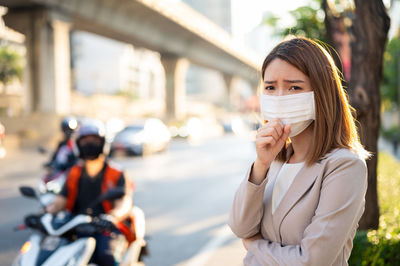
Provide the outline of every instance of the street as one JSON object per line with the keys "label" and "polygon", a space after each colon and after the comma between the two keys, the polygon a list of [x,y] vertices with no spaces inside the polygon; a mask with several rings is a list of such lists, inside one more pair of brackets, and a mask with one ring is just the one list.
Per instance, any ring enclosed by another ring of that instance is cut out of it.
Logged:
{"label": "street", "polygon": [[[254,146],[247,138],[226,135],[197,144],[190,144],[184,140],[173,140],[167,152],[141,157],[127,157],[115,159],[125,170],[129,178],[133,179],[136,185],[133,202],[144,210],[146,217],[149,256],[145,258],[145,265],[241,265],[245,252],[240,240],[235,237],[226,224],[230,207],[234,193],[255,156]],[[13,227],[21,223],[24,215],[35,211],[39,207],[35,201],[19,196],[18,185],[35,185],[41,172],[41,165],[48,158],[32,150],[21,154],[15,154],[0,161],[0,235],[0,265],[10,265],[22,245],[29,235],[29,231],[13,232]]]}

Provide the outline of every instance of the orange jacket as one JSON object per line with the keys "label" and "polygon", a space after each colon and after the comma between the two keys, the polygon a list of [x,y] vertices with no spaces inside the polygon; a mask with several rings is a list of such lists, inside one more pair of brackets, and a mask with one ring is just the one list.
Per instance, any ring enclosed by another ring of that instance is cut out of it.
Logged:
{"label": "orange jacket", "polygon": [[[70,171],[67,179],[66,184],[68,191],[66,207],[67,211],[72,211],[78,194],[79,179],[80,179],[82,172],[82,166],[77,164],[72,167]],[[108,190],[112,188],[117,186],[117,182],[121,176],[122,172],[119,170],[110,166],[107,164],[104,174],[104,177],[102,182],[101,189],[102,193],[104,193]],[[136,238],[134,228],[134,217],[131,215],[129,219],[130,226],[128,226],[122,221],[118,221],[116,225],[119,230],[124,234],[129,243],[133,242]],[[112,203],[109,201],[103,201],[102,204],[105,213],[109,213],[112,208]],[[125,184],[128,186],[131,184]],[[128,182],[128,180],[125,181]]]}

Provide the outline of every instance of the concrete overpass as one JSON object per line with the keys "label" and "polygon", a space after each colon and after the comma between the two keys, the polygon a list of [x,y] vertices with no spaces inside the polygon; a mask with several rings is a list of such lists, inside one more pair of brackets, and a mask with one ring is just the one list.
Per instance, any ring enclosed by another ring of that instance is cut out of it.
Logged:
{"label": "concrete overpass", "polygon": [[71,75],[70,70],[69,32],[72,28],[86,31],[159,52],[166,72],[166,112],[171,117],[181,117],[185,111],[180,103],[184,100],[185,90],[185,72],[188,60],[196,64],[219,71],[223,74],[229,91],[234,77],[240,77],[257,85],[258,73],[261,63],[261,58],[256,58],[243,48],[235,46],[230,35],[206,18],[183,3],[163,0],[16,0],[0,0],[0,5],[6,6],[9,10],[4,19],[8,26],[26,35],[28,70],[27,80],[29,96],[29,110],[43,112],[68,113],[69,105]]}

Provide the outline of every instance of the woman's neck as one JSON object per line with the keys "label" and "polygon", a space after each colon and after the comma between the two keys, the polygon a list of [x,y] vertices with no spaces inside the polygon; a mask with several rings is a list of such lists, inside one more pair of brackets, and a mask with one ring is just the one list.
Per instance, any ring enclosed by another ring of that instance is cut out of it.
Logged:
{"label": "woman's neck", "polygon": [[309,150],[312,145],[313,133],[313,125],[308,126],[303,132],[296,136],[291,138],[292,147],[293,149],[293,153],[288,161],[288,163],[298,163],[303,162],[305,161],[308,154]]}
{"label": "woman's neck", "polygon": [[95,177],[102,169],[104,165],[104,158],[101,154],[97,159],[91,160],[85,160],[85,166],[87,174],[91,177]]}

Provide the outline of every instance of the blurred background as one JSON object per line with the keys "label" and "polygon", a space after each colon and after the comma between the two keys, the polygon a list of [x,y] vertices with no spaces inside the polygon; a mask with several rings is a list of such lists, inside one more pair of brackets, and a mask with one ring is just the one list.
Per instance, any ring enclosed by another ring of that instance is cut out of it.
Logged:
{"label": "blurred background", "polygon": [[[255,157],[254,133],[261,121],[257,92],[262,61],[271,49],[286,36],[291,34],[319,39],[329,44],[338,67],[343,74],[343,83],[357,112],[362,142],[374,155],[368,166],[370,182],[366,209],[350,263],[354,265],[369,264],[376,260],[388,265],[399,265],[400,231],[400,170],[398,144],[400,136],[400,27],[400,1],[304,0],[300,1],[224,0],[78,0],[70,1],[48,0],[0,0],[0,265],[10,265],[30,232],[13,232],[13,228],[23,220],[23,216],[39,206],[19,195],[18,185],[31,185],[36,187],[43,172],[43,164],[48,161],[62,135],[60,124],[63,118],[71,115],[79,120],[96,117],[106,125],[107,151],[111,159],[122,165],[128,176],[137,184],[133,202],[145,211],[150,255],[145,258],[146,265],[241,265],[245,252],[240,240],[235,237],[225,223],[235,190]],[[369,8],[372,4],[382,8]]]}

